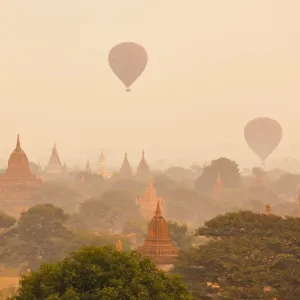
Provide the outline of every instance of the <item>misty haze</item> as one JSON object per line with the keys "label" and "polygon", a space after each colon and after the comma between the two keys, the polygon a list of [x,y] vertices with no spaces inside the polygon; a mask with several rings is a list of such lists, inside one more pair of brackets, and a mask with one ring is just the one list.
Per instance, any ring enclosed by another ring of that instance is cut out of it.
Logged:
{"label": "misty haze", "polygon": [[3,1],[0,5],[0,91],[2,122],[0,157],[0,300],[68,299],[73,300],[148,300],[249,299],[300,300],[300,146],[298,116],[300,65],[300,1],[260,0],[244,1],[238,0],[142,1],[133,0],[121,1],[71,0],[57,1]]}

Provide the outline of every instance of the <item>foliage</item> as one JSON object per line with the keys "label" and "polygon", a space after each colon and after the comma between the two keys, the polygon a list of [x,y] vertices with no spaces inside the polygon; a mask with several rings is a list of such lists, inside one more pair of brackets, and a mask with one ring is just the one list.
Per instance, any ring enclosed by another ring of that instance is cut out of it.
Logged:
{"label": "foliage", "polygon": [[[75,228],[87,229],[95,231],[96,230],[103,231],[107,231],[112,228],[113,225],[118,216],[118,211],[115,210],[101,201],[101,199],[97,198],[92,198],[84,201],[79,207],[79,213],[73,217],[70,221],[71,221],[71,225]],[[77,218],[74,217],[77,216]]]}
{"label": "foliage", "polygon": [[142,244],[144,240],[147,233],[147,223],[143,223],[139,222],[139,223],[131,221],[129,221],[125,223],[125,224],[122,231],[124,235],[134,233],[136,234],[136,239],[138,244]]}
{"label": "foliage", "polygon": [[65,183],[59,182],[47,182],[35,193],[33,201],[35,201],[38,203],[49,203],[61,208],[66,212],[71,213],[75,212],[80,203],[83,200],[82,195],[75,191]]}
{"label": "foliage", "polygon": [[183,249],[189,249],[191,246],[193,241],[193,237],[191,233],[189,233],[188,228],[185,224],[180,224],[176,222],[170,221],[168,221],[168,226],[169,236],[171,240],[175,243],[178,248]]}
{"label": "foliage", "polygon": [[40,204],[30,208],[27,212],[22,212],[18,224],[18,231],[22,240],[30,242],[42,243],[44,240],[59,237],[64,237],[67,230],[65,224],[68,217],[61,208],[56,207],[51,204]]}
{"label": "foliage", "polygon": [[12,298],[13,297],[17,296],[17,288],[13,287],[9,287],[11,288],[7,288],[0,290],[0,300],[8,300]]}
{"label": "foliage", "polygon": [[38,272],[34,272],[29,276],[22,279],[19,291],[19,295],[14,298],[16,300],[72,299],[77,300],[93,299],[122,300],[130,299],[149,300],[153,299],[158,300],[177,299],[188,300],[192,298],[178,277],[172,276],[160,271],[147,259],[143,259],[135,252],[126,253],[122,252],[118,252],[108,247],[101,248],[93,247],[86,247],[74,253],[69,257],[58,263],[43,265]]}
{"label": "foliage", "polygon": [[218,173],[220,173],[221,180],[226,188],[234,188],[238,189],[242,187],[241,174],[240,176],[239,168],[237,163],[227,158],[222,157],[212,161],[210,165],[204,166],[202,175],[196,180],[195,185],[197,190],[203,195],[211,195],[212,191],[213,191],[213,187],[216,181]]}
{"label": "foliage", "polygon": [[165,191],[163,195],[166,201],[166,218],[176,220],[182,223],[193,222],[198,224],[208,217],[210,214],[215,215],[212,211],[213,205],[210,199],[206,197],[199,195],[195,190],[184,187],[177,187]]}
{"label": "foliage", "polygon": [[298,174],[293,174],[287,173],[289,174],[285,174],[278,179],[278,180],[274,182],[273,187],[273,189],[276,193],[281,194],[287,197],[292,196],[294,196],[297,192],[298,185],[300,184],[300,175]]}
{"label": "foliage", "polygon": [[22,213],[20,218],[16,227],[9,232],[0,243],[2,244],[2,250],[0,254],[1,261],[10,263],[13,261],[16,263],[27,261],[32,269],[38,268],[39,264],[44,261],[48,261],[60,259],[67,240],[71,238],[72,234],[66,226],[67,216],[63,211],[63,210],[50,204],[40,204],[42,205],[37,205]]}
{"label": "foliage", "polygon": [[[201,299],[205,299],[209,293],[216,299],[271,299],[275,296],[282,300],[295,300],[300,298],[300,219],[288,217],[284,218],[273,215],[256,214],[250,211],[241,211],[237,213],[229,213],[215,217],[197,230],[197,235],[203,235],[210,238],[210,242],[182,255],[175,271],[182,273],[193,290],[194,294]],[[206,283],[216,283],[220,288],[214,288]],[[268,286],[272,288],[266,295],[263,289]]]}
{"label": "foliage", "polygon": [[8,228],[15,224],[16,220],[15,218],[4,213],[5,212],[0,212],[0,228]]}

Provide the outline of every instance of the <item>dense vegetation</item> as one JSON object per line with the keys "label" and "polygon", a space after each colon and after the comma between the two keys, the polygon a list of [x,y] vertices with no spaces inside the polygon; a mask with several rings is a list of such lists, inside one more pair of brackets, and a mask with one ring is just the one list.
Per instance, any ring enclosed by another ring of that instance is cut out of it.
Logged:
{"label": "dense vegetation", "polygon": [[293,300],[300,299],[300,219],[288,217],[284,218],[273,215],[256,214],[250,211],[241,211],[237,213],[229,213],[215,217],[197,230],[197,235],[203,235],[211,239],[208,243],[182,254],[175,271],[182,274],[194,293],[196,299],[209,299],[208,294],[215,299],[271,299],[275,297],[282,300]]}
{"label": "dense vegetation", "polygon": [[102,248],[88,247],[80,250],[74,253],[69,257],[56,264],[46,264],[41,267],[39,271],[33,273],[28,277],[23,278],[19,292],[19,295],[14,298],[16,300],[41,300],[45,299],[76,300],[98,299],[117,300],[129,300],[133,299],[144,300],[165,300],[169,299],[186,300],[193,300],[187,289],[176,276],[168,275],[164,272],[159,270],[148,259],[144,259],[134,252],[127,253],[119,252],[107,247]]}

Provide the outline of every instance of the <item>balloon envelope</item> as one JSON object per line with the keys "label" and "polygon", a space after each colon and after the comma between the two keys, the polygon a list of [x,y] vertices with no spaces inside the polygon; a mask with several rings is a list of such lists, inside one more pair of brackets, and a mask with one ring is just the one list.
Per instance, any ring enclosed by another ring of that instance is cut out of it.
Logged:
{"label": "balloon envelope", "polygon": [[142,73],[147,65],[148,60],[148,56],[146,50],[142,46],[132,42],[123,42],[113,47],[110,51],[108,57],[109,64],[112,70],[115,74],[123,83],[126,87],[128,92],[130,90],[129,88]]}
{"label": "balloon envelope", "polygon": [[246,141],[248,145],[260,158],[263,161],[273,152],[280,142],[282,137],[282,129],[280,124],[275,120],[268,118],[263,117],[261,118],[257,118],[252,120],[248,122],[244,129],[244,136]]}

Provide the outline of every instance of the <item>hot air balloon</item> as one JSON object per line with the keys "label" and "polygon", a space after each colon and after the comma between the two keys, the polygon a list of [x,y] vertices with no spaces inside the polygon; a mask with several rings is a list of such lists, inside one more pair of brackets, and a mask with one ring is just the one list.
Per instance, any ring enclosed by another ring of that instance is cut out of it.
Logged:
{"label": "hot air balloon", "polygon": [[148,56],[146,50],[142,46],[132,42],[123,42],[113,47],[110,51],[108,57],[109,64],[112,70],[115,74],[122,82],[125,86],[127,92],[131,92],[130,87],[141,74],[144,70],[147,64],[148,60]]}
{"label": "hot air balloon", "polygon": [[282,129],[280,124],[275,120],[265,117],[257,118],[252,120],[247,123],[244,129],[244,136],[247,143],[250,148],[261,160],[262,165],[268,157],[276,148],[280,142],[282,137]]}

